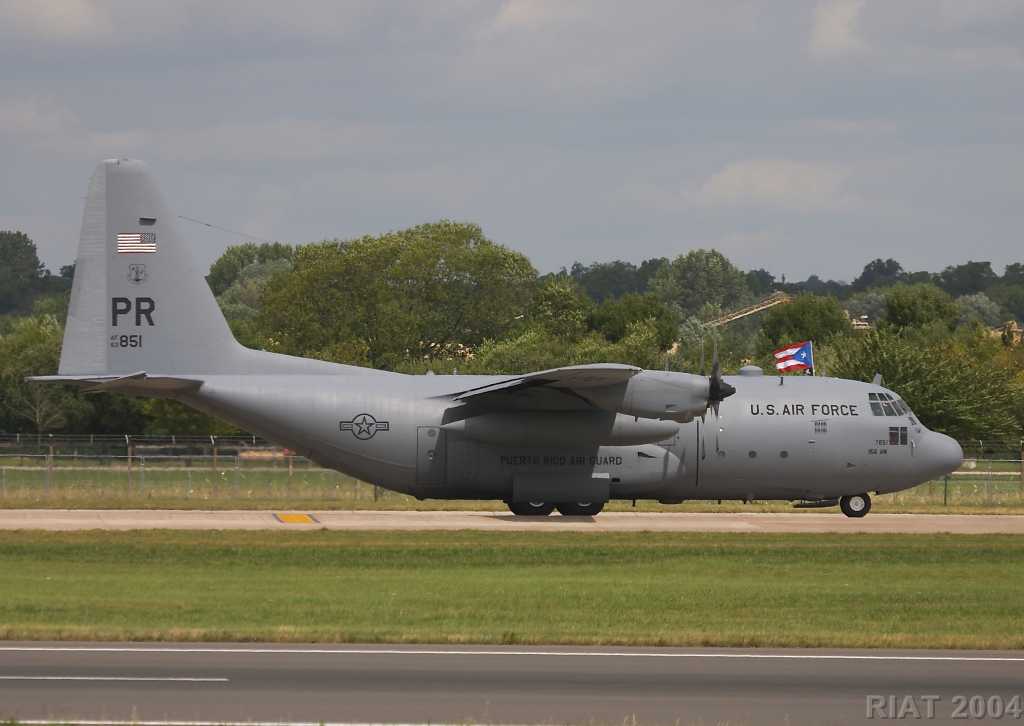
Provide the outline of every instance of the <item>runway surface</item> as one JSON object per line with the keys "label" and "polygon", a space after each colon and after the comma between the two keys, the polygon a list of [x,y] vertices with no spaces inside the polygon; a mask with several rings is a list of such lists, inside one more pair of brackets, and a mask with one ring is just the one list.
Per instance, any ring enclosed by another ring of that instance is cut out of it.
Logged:
{"label": "runway surface", "polygon": [[866,722],[870,703],[888,708],[890,697],[914,696],[922,712],[931,696],[935,723],[951,722],[957,696],[995,698],[1007,703],[1024,690],[1024,653],[1008,652],[653,649],[606,648],[426,646],[293,646],[259,645],[6,643],[0,646],[0,717],[23,720],[208,721],[471,723],[575,723],[784,724],[853,724]]}
{"label": "runway surface", "polygon": [[607,512],[595,517],[572,517],[520,518],[504,512],[486,511],[325,511],[303,512],[161,510],[12,510],[0,510],[0,529],[39,529],[61,531],[100,529],[112,530],[157,529],[211,530],[218,529],[259,530],[311,530],[315,529],[372,530],[596,531],[729,532],[795,532],[814,533],[837,532],[991,534],[997,533],[1024,534],[1024,515],[1004,515],[870,514],[862,519],[850,519],[838,513],[803,512],[797,513],[653,513]]}

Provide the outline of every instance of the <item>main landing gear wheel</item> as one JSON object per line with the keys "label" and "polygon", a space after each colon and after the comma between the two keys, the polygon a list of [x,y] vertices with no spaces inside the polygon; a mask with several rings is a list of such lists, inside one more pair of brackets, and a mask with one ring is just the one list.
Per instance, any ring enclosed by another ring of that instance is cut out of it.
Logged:
{"label": "main landing gear wheel", "polygon": [[604,502],[576,502],[574,503],[560,503],[555,505],[559,512],[564,516],[595,516],[603,510]]}
{"label": "main landing gear wheel", "polygon": [[512,513],[518,516],[549,516],[553,511],[556,505],[543,502],[505,502]]}
{"label": "main landing gear wheel", "polygon": [[842,512],[848,517],[858,518],[863,517],[871,510],[871,499],[867,493],[854,495],[840,497],[840,507]]}

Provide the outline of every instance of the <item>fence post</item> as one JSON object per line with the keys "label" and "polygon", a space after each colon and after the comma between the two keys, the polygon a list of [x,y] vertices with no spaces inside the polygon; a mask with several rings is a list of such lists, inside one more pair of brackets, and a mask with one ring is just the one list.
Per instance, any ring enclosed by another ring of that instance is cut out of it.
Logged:
{"label": "fence post", "polygon": [[125,435],[125,438],[127,450],[127,469],[128,481],[127,483],[129,492],[133,485],[133,474],[132,470],[133,458],[132,443],[129,435]]}
{"label": "fence post", "polygon": [[52,484],[54,460],[54,447],[52,441],[52,433],[48,444],[47,467],[46,486],[48,494]]}
{"label": "fence post", "polygon": [[943,503],[944,507],[948,505],[948,492],[949,476],[948,474],[944,476],[944,484]]}
{"label": "fence post", "polygon": [[240,494],[240,456],[236,453],[234,458],[235,480],[235,495],[237,498]]}

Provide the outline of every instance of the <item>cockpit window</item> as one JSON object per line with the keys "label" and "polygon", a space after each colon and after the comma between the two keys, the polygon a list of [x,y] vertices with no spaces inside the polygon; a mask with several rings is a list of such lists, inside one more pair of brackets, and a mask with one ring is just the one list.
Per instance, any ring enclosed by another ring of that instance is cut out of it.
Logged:
{"label": "cockpit window", "polygon": [[902,399],[894,395],[887,393],[878,392],[868,394],[869,405],[874,416],[912,416],[912,412]]}

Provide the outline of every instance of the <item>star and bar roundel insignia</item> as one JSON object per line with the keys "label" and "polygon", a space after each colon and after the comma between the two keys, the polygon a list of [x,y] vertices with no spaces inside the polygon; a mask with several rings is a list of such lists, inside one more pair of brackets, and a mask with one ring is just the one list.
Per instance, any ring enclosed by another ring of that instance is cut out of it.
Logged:
{"label": "star and bar roundel insignia", "polygon": [[354,417],[352,420],[339,422],[341,431],[351,431],[356,438],[362,440],[367,440],[373,438],[378,431],[386,431],[390,430],[390,424],[386,421],[378,421],[371,415],[367,413],[363,413]]}

